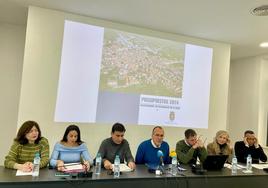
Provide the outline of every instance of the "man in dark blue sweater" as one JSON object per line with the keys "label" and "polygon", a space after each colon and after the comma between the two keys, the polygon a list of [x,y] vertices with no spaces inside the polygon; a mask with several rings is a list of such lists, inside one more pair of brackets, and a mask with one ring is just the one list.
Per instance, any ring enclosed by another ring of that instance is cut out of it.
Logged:
{"label": "man in dark blue sweater", "polygon": [[[164,129],[160,126],[155,126],[152,132],[152,138],[148,140],[143,141],[139,146],[137,151],[135,160],[136,164],[146,164],[150,166],[153,165],[158,165],[161,163],[161,159],[159,158],[162,158],[164,164],[168,164],[170,163],[169,150],[169,146],[167,142],[163,141],[164,137]],[[159,156],[159,150],[163,151],[162,152],[163,156]]]}

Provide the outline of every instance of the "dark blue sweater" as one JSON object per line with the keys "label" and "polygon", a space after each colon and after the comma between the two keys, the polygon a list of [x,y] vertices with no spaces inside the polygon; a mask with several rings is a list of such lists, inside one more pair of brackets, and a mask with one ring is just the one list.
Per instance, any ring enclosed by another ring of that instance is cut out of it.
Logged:
{"label": "dark blue sweater", "polygon": [[136,164],[153,164],[157,165],[160,164],[160,159],[157,154],[158,150],[161,150],[163,153],[163,161],[165,164],[169,164],[170,162],[169,151],[169,147],[168,143],[163,141],[160,147],[161,148],[156,148],[152,145],[151,140],[151,139],[145,141],[140,144],[137,151],[135,160]]}

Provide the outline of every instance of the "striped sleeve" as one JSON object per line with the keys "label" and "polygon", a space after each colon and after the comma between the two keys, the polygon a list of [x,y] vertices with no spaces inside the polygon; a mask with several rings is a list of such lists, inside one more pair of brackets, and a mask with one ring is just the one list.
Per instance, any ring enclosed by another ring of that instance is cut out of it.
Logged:
{"label": "striped sleeve", "polygon": [[18,156],[19,152],[20,144],[18,142],[14,141],[10,149],[8,154],[5,158],[4,165],[6,168],[11,168],[13,169],[15,164],[17,161]]}
{"label": "striped sleeve", "polygon": [[40,145],[40,158],[41,156],[40,168],[48,167],[47,166],[49,161],[49,144],[47,139],[43,137],[40,141],[39,143]]}

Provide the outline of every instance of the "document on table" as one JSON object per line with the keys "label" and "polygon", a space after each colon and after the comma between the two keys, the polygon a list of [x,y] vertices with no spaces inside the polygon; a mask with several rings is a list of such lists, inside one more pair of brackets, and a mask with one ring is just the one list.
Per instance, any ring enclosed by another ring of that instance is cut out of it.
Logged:
{"label": "document on table", "polygon": [[80,163],[68,163],[64,165],[64,169],[63,171],[67,173],[76,172],[81,172],[85,171],[82,164]]}
{"label": "document on table", "polygon": [[252,167],[259,169],[261,169],[268,168],[268,164],[266,163],[262,163],[258,164],[252,164]]}
{"label": "document on table", "polygon": [[[121,163],[119,167],[120,167],[120,172],[127,172],[134,171],[132,169],[125,164],[123,163]],[[112,164],[113,172],[114,170],[114,164]]]}
{"label": "document on table", "polygon": [[16,175],[17,176],[21,176],[32,175],[32,171],[30,172],[24,172],[20,170],[17,170]]}
{"label": "document on table", "polygon": [[238,164],[237,167],[239,169],[246,169],[246,165],[244,165]]}
{"label": "document on table", "polygon": [[[237,164],[237,169],[246,169],[246,166],[245,165]],[[224,166],[225,168],[232,169],[232,165],[227,163],[225,163]]]}

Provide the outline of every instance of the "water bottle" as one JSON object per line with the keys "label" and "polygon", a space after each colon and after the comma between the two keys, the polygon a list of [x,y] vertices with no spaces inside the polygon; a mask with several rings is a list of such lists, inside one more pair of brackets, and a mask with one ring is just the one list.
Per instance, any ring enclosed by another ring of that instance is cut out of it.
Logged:
{"label": "water bottle", "polygon": [[100,153],[98,153],[96,157],[95,166],[95,174],[98,175],[100,174],[101,170],[101,166],[102,158]]}
{"label": "water bottle", "polygon": [[236,174],[237,172],[237,159],[235,155],[234,156],[232,159],[232,174]]}
{"label": "water bottle", "polygon": [[173,176],[176,176],[177,174],[177,158],[175,155],[173,158],[172,156],[172,161],[171,172]]}
{"label": "water bottle", "polygon": [[119,178],[120,176],[120,165],[119,167],[120,163],[120,160],[119,155],[116,155],[114,162],[114,178]]}
{"label": "water bottle", "polygon": [[35,177],[39,176],[40,162],[41,158],[40,160],[40,154],[38,153],[36,153],[34,158],[33,165],[32,176]]}
{"label": "water bottle", "polygon": [[250,154],[248,154],[246,164],[246,170],[248,171],[252,171],[252,158]]}

